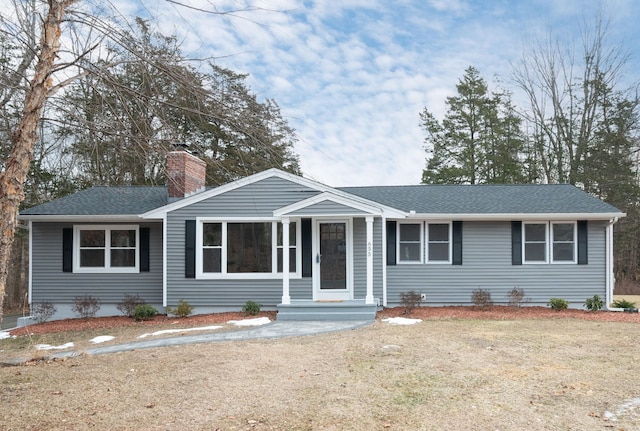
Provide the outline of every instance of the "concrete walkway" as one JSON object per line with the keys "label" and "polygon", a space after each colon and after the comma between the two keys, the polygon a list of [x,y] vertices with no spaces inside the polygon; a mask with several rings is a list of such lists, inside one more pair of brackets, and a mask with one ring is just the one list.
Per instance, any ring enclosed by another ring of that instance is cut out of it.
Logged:
{"label": "concrete walkway", "polygon": [[[82,355],[98,355],[153,348],[191,344],[258,339],[271,339],[314,335],[355,329],[373,324],[371,320],[365,321],[276,321],[256,328],[217,333],[162,338],[105,346],[86,349],[81,352],[73,351],[57,352],[43,357],[44,360],[75,357]],[[2,362],[6,365],[23,365],[27,359],[16,359]]]}

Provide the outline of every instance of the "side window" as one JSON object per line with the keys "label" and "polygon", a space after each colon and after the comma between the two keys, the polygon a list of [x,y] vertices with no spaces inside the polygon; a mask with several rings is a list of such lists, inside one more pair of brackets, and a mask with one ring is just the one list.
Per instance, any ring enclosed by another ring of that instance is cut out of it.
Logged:
{"label": "side window", "polygon": [[398,262],[405,262],[422,263],[422,223],[401,223],[397,225],[399,230],[398,241]]}
{"label": "side window", "polygon": [[222,223],[203,223],[203,243],[202,258],[203,272],[208,273],[218,273],[222,272]]}
{"label": "side window", "polygon": [[289,243],[286,248],[283,244],[283,223],[277,223],[277,272],[282,274],[283,268],[283,256],[288,256],[289,262],[289,273],[297,273],[297,222],[289,222]]}
{"label": "side window", "polygon": [[428,229],[427,233],[428,237],[428,247],[427,258],[428,262],[441,262],[446,263],[450,262],[450,252],[451,248],[450,227],[449,223],[433,223],[428,225]]}
{"label": "side window", "polygon": [[73,254],[74,258],[74,272],[138,272],[138,262],[139,246],[138,242],[139,230],[138,226],[100,226],[78,225],[74,227],[75,232],[74,236],[75,250]]}
{"label": "side window", "polygon": [[547,223],[523,223],[523,233],[524,263],[547,263]]}
{"label": "side window", "polygon": [[551,223],[552,243],[552,258],[553,262],[557,262],[572,263],[576,262],[576,223]]}

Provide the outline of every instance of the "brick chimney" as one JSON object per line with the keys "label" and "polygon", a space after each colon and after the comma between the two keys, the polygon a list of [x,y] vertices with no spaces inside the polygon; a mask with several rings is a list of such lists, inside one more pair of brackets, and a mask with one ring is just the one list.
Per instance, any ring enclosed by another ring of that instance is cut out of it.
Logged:
{"label": "brick chimney", "polygon": [[206,170],[206,166],[205,162],[193,155],[185,151],[172,151],[167,154],[167,178],[168,194],[170,198],[181,198],[186,197],[203,190],[205,186]]}

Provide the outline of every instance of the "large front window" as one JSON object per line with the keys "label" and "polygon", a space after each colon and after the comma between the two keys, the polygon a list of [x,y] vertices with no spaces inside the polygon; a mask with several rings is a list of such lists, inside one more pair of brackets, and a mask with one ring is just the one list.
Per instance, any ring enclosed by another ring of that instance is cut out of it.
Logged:
{"label": "large front window", "polygon": [[284,246],[283,224],[275,221],[257,222],[214,221],[210,222],[205,221],[200,224],[200,257],[198,263],[200,276],[214,276],[224,274],[260,274],[264,275],[282,273],[284,255],[289,259],[289,272],[294,274],[298,273],[300,255],[299,248],[299,223],[289,222],[289,238],[288,245]]}
{"label": "large front window", "polygon": [[75,248],[76,248],[74,265],[77,272],[136,272],[138,268],[138,250],[139,234],[137,226],[86,226],[80,225],[75,227]]}

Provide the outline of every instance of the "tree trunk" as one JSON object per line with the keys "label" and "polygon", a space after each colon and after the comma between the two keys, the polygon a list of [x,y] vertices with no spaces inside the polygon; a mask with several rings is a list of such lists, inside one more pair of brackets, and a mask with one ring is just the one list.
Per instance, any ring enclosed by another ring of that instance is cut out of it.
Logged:
{"label": "tree trunk", "polygon": [[22,115],[19,123],[11,139],[12,148],[9,156],[5,163],[5,169],[0,175],[0,322],[3,315],[3,307],[9,263],[20,203],[24,198],[24,185],[33,156],[34,147],[38,138],[37,131],[43,108],[52,86],[52,75],[57,55],[60,45],[61,23],[67,8],[77,0],[48,0],[49,8],[43,25],[40,43],[40,54],[29,89],[26,93]]}

